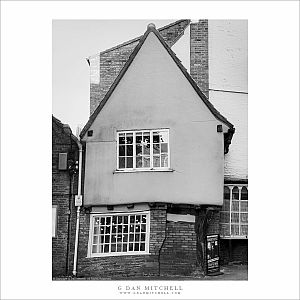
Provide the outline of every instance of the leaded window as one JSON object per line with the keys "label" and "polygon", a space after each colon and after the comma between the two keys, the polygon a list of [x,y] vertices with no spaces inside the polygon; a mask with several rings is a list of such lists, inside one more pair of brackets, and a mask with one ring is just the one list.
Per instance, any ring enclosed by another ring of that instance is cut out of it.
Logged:
{"label": "leaded window", "polygon": [[224,201],[223,206],[220,213],[220,233],[221,237],[228,238],[248,238],[248,190],[247,186],[243,185],[224,185]]}
{"label": "leaded window", "polygon": [[160,169],[169,168],[169,132],[166,128],[162,130],[150,130],[126,131],[118,132],[117,168],[119,170],[132,170],[155,169]]}
{"label": "leaded window", "polygon": [[91,256],[113,255],[132,254],[139,254],[148,253],[149,243],[149,212],[136,212],[134,213],[129,213],[92,215],[91,220],[90,250]]}

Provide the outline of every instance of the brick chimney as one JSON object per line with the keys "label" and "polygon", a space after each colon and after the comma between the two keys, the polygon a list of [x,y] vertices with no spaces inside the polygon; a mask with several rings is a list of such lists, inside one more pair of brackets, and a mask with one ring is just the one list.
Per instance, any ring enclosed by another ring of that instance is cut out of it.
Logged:
{"label": "brick chimney", "polygon": [[205,94],[208,99],[209,95],[209,77],[208,54],[208,20],[198,20],[198,22],[190,24],[190,74],[191,76],[197,84],[201,91]]}

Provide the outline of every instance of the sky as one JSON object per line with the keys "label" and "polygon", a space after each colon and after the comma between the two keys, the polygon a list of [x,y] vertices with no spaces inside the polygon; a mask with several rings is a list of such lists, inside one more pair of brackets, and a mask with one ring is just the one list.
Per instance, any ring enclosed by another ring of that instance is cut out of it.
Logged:
{"label": "sky", "polygon": [[76,20],[53,20],[52,27],[52,114],[64,123],[69,124],[74,134],[76,134],[77,125],[84,126],[89,117],[89,67],[86,58],[92,55],[144,34],[149,23],[153,22],[159,28],[177,20]]}

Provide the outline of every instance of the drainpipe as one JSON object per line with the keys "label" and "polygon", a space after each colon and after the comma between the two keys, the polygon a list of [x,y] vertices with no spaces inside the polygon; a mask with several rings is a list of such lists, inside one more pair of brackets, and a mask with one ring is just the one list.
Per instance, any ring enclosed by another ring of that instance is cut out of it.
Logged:
{"label": "drainpipe", "polygon": [[[74,254],[73,271],[73,275],[76,276],[77,272],[77,261],[78,249],[79,229],[80,210],[82,203],[79,203],[79,205],[77,205],[77,212],[76,223],[75,242]],[[78,177],[78,191],[77,196],[74,197],[80,198],[82,197],[81,192],[81,183],[82,163],[82,146],[80,142],[77,142],[79,149],[79,168],[78,172],[79,176]]]}

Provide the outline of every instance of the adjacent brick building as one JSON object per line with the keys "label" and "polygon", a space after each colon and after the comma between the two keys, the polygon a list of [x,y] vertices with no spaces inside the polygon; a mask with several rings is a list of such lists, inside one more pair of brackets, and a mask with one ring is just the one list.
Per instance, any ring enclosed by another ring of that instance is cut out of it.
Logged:
{"label": "adjacent brick building", "polygon": [[54,276],[68,275],[72,271],[72,267],[74,247],[74,243],[75,221],[76,217],[74,205],[74,195],[76,194],[78,181],[78,177],[76,173],[76,162],[78,159],[78,150],[77,139],[72,133],[70,127],[53,116],[52,117],[52,219],[53,223],[52,244],[52,272]]}

